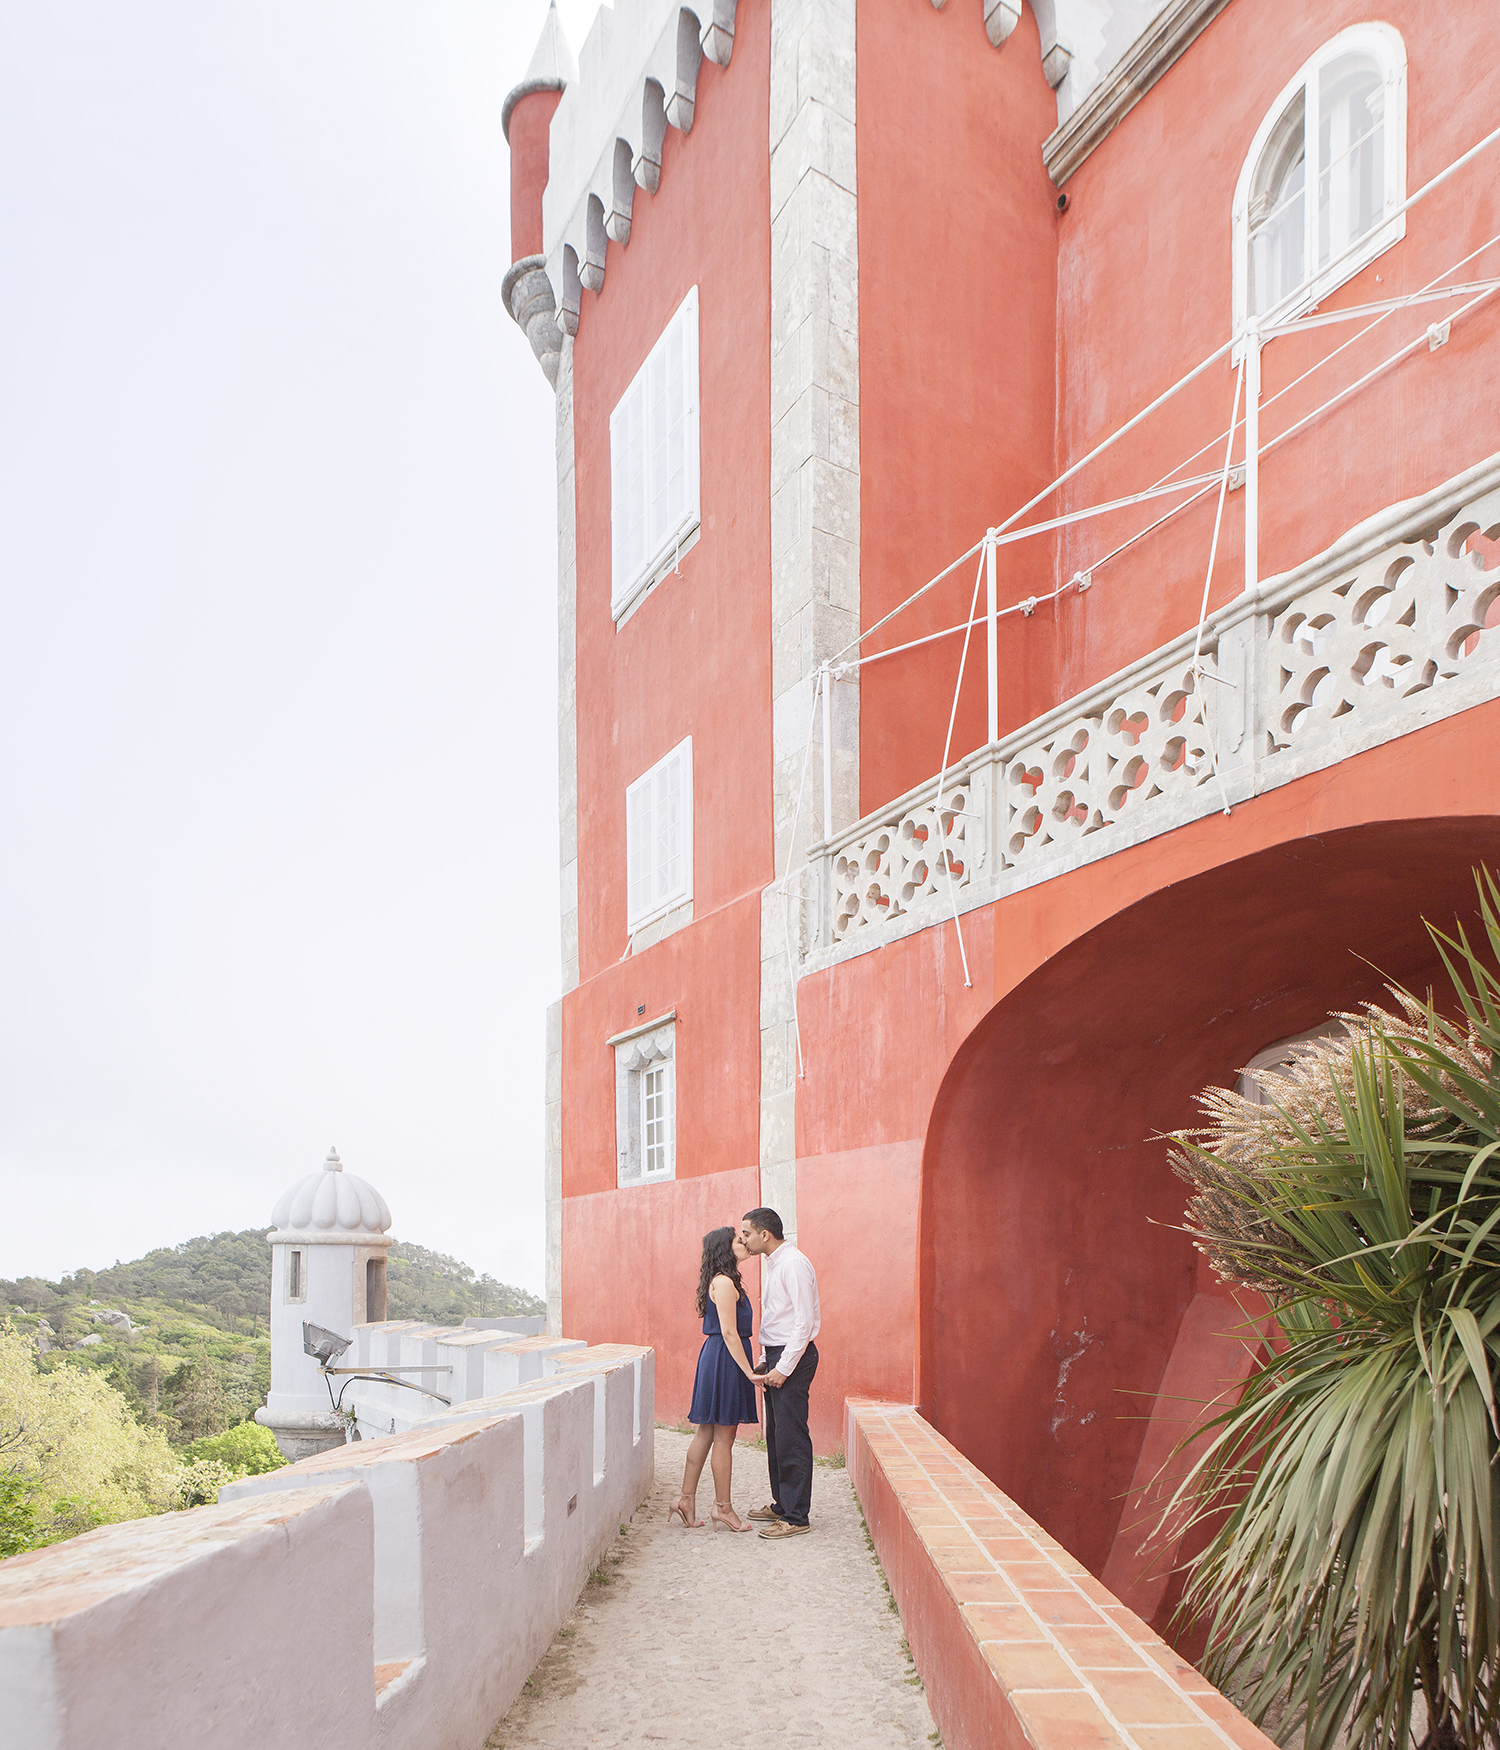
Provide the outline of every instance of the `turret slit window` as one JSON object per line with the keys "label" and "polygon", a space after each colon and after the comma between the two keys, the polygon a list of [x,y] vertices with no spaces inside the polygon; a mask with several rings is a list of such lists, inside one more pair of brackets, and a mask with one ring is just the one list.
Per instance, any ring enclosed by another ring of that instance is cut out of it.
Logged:
{"label": "turret slit window", "polygon": [[365,1322],[376,1323],[385,1321],[387,1298],[387,1264],[384,1258],[371,1258],[366,1261],[365,1307]]}
{"label": "turret slit window", "polygon": [[675,1021],[670,1015],[610,1041],[616,1055],[617,1180],[620,1185],[675,1178],[676,1104]]}
{"label": "turret slit window", "polygon": [[1239,180],[1234,207],[1234,321],[1237,330],[1248,316],[1288,319],[1304,311],[1404,235],[1404,215],[1385,217],[1405,200],[1406,63],[1401,35],[1385,24],[1363,24],[1345,31],[1323,46],[1281,93],[1256,135]]}
{"label": "turret slit window", "polygon": [[692,807],[692,744],[689,736],[626,790],[627,930],[632,934],[693,898]]}
{"label": "turret slit window", "polygon": [[696,287],[685,298],[612,413],[610,421],[612,545],[612,613],[620,621],[656,581],[672,568],[699,528],[698,357],[698,300]]}
{"label": "turret slit window", "polygon": [[286,1269],[286,1298],[289,1303],[304,1302],[306,1295],[304,1251],[299,1247],[290,1247],[287,1252]]}

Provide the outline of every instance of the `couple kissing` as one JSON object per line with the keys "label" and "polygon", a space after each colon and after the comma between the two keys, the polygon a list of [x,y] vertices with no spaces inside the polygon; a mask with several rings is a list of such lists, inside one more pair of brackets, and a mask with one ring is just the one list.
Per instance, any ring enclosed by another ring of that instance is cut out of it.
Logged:
{"label": "couple kissing", "polygon": [[[737,1515],[731,1500],[733,1449],[739,1425],[759,1423],[757,1393],[763,1395],[770,1501],[746,1516],[761,1523],[760,1536],[774,1540],[808,1533],[814,1453],[808,1428],[810,1387],[817,1368],[820,1313],[815,1268],[786,1235],[778,1212],[762,1206],[746,1213],[739,1228],[718,1227],[704,1236],[697,1300],[704,1335],[688,1419],[697,1429],[688,1449],[681,1494],[667,1515],[697,1527],[695,1497],[705,1460],[710,1460],[715,1499],[709,1516],[714,1527],[745,1533],[755,1528]],[[752,1362],[752,1312],[738,1266],[751,1255],[762,1258],[761,1363]]]}

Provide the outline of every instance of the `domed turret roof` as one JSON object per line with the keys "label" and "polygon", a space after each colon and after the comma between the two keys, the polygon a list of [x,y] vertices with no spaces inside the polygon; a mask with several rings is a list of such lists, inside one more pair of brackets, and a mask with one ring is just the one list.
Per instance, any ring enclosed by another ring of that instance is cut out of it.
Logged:
{"label": "domed turret roof", "polygon": [[325,1231],[330,1236],[365,1233],[381,1237],[391,1225],[392,1215],[383,1197],[363,1179],[345,1172],[335,1149],[331,1149],[321,1170],[300,1180],[284,1193],[275,1206],[271,1219],[275,1229],[312,1235]]}

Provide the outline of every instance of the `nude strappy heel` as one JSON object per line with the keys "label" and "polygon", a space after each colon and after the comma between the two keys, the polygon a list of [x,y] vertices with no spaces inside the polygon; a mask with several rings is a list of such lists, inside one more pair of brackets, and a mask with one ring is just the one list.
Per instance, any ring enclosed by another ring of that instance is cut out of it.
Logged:
{"label": "nude strappy heel", "polygon": [[715,1502],[711,1510],[710,1517],[714,1533],[722,1524],[733,1532],[749,1532],[754,1528],[746,1522],[735,1522],[739,1519],[730,1502]]}
{"label": "nude strappy heel", "polygon": [[703,1522],[695,1517],[688,1518],[689,1509],[695,1512],[695,1504],[692,1498],[684,1494],[678,1497],[677,1501],[670,1507],[667,1516],[667,1524],[671,1523],[674,1515],[680,1517],[683,1527],[701,1527]]}

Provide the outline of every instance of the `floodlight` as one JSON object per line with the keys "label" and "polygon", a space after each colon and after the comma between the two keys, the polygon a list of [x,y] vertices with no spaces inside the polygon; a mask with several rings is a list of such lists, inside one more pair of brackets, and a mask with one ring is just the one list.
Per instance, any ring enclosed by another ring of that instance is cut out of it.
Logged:
{"label": "floodlight", "polygon": [[340,1337],[337,1333],[311,1323],[303,1321],[304,1352],[317,1359],[325,1369],[351,1346],[352,1339]]}

